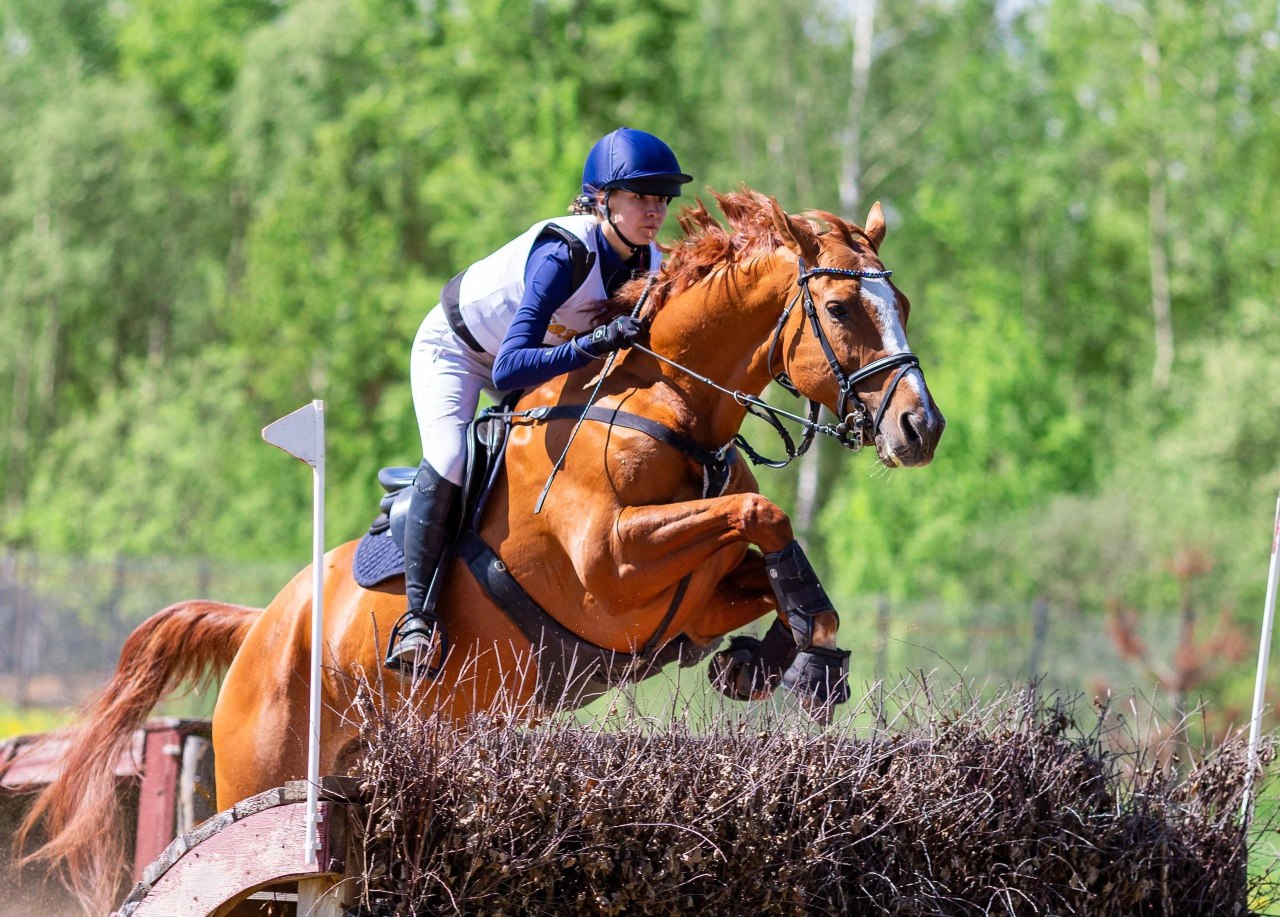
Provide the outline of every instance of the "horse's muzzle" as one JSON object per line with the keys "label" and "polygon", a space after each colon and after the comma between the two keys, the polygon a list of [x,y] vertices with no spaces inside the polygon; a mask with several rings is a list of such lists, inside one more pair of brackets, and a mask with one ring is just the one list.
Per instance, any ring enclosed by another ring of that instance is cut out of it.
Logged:
{"label": "horse's muzzle", "polygon": [[945,428],[945,417],[930,403],[913,405],[886,419],[875,439],[879,457],[884,464],[890,467],[920,467],[932,461],[938,443]]}

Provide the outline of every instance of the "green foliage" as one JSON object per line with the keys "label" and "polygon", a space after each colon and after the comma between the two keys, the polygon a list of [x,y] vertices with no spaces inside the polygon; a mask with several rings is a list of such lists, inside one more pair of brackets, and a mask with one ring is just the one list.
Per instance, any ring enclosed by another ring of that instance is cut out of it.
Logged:
{"label": "green foliage", "polygon": [[[274,558],[305,555],[307,491],[297,468],[258,442],[259,427],[316,396],[328,401],[331,529],[336,539],[356,535],[373,511],[378,465],[415,462],[418,448],[406,378],[409,340],[447,277],[574,196],[582,157],[593,139],[624,122],[668,136],[700,187],[751,184],[794,208],[854,209],[884,200],[891,224],[883,255],[913,304],[909,334],[950,427],[930,469],[888,475],[827,445],[814,555],[844,603],[876,593],[961,607],[1047,599],[1087,624],[1116,601],[1166,619],[1181,599],[1169,562],[1179,550],[1205,551],[1213,567],[1195,583],[1200,605],[1257,614],[1272,492],[1280,485],[1275,304],[1280,258],[1274,215],[1280,204],[1280,26],[1263,0],[1001,4],[986,0],[877,5],[869,91],[861,111],[851,93],[851,28],[843,7],[792,0],[676,3],[341,0],[9,0],[0,30],[0,538],[58,551]],[[1167,263],[1175,352],[1169,387],[1154,386],[1153,269],[1161,254]],[[851,140],[859,141],[857,200],[840,200]],[[764,475],[766,490],[789,505],[794,478]]]}
{"label": "green foliage", "polygon": [[276,17],[280,5],[269,0],[131,0],[119,30],[120,75],[123,79],[141,81],[154,91],[171,138],[208,167],[217,170],[225,166],[228,152],[224,137],[229,102],[240,73],[246,36],[255,27]]}

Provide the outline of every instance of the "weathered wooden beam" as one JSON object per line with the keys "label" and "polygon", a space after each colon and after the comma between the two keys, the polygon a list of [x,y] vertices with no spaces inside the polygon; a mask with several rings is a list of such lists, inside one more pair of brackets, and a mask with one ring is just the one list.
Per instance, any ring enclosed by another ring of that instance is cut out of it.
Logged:
{"label": "weathered wooden beam", "polygon": [[306,835],[304,785],[291,784],[244,801],[210,819],[190,834],[178,838],[146,869],[142,880],[117,913],[118,917],[204,917],[227,914],[249,896],[264,889],[291,890],[295,883],[308,906],[299,912],[321,917],[341,914],[341,895],[333,890],[343,875],[345,855],[345,810],[339,802],[321,802],[322,827],[316,864],[304,864],[303,846]]}

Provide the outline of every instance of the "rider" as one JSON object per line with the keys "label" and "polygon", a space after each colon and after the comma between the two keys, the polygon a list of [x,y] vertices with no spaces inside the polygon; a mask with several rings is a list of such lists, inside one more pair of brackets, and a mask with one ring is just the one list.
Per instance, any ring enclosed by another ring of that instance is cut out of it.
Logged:
{"label": "rider", "polygon": [[465,437],[482,389],[492,393],[530,388],[630,345],[642,331],[639,322],[627,314],[601,324],[603,302],[636,273],[656,271],[663,256],[654,241],[665,218],[669,202],[689,180],[669,146],[651,133],[624,127],[605,135],[592,147],[584,164],[581,193],[571,204],[571,216],[541,221],[446,284],[440,306],[427,314],[415,338],[411,360],[411,386],[424,455],[413,483],[404,536],[407,611],[396,624],[386,660],[387,667],[412,669],[420,655],[435,654],[434,636],[443,629],[435,614],[432,581],[440,564],[461,492],[466,454]]}

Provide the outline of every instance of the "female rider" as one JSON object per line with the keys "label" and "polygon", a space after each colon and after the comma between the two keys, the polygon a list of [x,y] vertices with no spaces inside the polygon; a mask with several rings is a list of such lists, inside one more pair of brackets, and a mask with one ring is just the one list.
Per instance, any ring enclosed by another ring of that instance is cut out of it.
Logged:
{"label": "female rider", "polygon": [[623,127],[599,139],[585,159],[581,195],[573,203],[571,216],[542,221],[453,279],[442,292],[441,306],[428,313],[415,338],[411,359],[411,386],[424,454],[413,483],[404,536],[407,610],[393,629],[386,666],[410,671],[435,655],[437,630],[444,634],[433,607],[437,591],[430,588],[446,547],[449,520],[459,500],[465,463],[465,437],[483,389],[493,394],[532,387],[630,345],[642,328],[627,314],[601,324],[603,302],[638,272],[656,271],[663,257],[654,242],[666,215],[668,203],[692,177],[682,172],[674,152],[654,134]]}

